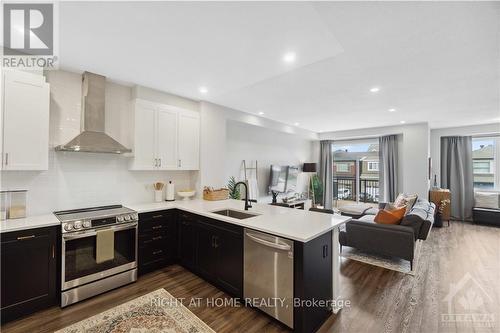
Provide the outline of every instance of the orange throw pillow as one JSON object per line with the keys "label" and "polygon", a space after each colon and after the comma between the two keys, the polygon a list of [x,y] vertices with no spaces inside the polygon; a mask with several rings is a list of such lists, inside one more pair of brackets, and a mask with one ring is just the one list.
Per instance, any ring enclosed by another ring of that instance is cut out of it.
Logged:
{"label": "orange throw pillow", "polygon": [[384,209],[379,211],[375,217],[374,221],[377,223],[382,224],[399,224],[404,216],[406,211],[406,206],[405,206],[392,210],[386,210]]}

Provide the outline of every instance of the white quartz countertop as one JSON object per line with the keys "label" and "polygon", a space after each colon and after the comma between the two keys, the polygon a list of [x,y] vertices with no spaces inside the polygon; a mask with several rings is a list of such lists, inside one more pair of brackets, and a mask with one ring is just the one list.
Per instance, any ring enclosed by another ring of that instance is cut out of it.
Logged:
{"label": "white quartz countertop", "polygon": [[[309,241],[343,224],[351,219],[350,217],[308,211],[264,204],[253,203],[248,212],[257,216],[241,220],[216,214],[212,211],[227,209],[244,211],[244,201],[235,200],[207,201],[200,199],[195,200],[154,203],[132,204],[123,205],[140,213],[171,209],[178,209],[244,227],[303,242]],[[0,233],[15,231],[59,225],[59,221],[54,214],[47,214],[23,218],[0,221]]]}
{"label": "white quartz countertop", "polygon": [[55,215],[51,214],[47,214],[43,215],[30,216],[25,218],[15,219],[8,219],[0,222],[0,233],[16,231],[38,228],[47,227],[61,224]]}
{"label": "white quartz countertop", "polygon": [[185,211],[215,219],[244,227],[303,242],[309,241],[343,224],[351,219],[350,217],[308,211],[264,204],[260,204],[252,203],[252,206],[247,213],[259,215],[242,220],[212,213],[215,211],[225,209],[231,209],[244,211],[244,201],[236,200],[208,201],[200,199],[193,200],[155,203],[135,204],[124,205],[141,213],[176,208]]}

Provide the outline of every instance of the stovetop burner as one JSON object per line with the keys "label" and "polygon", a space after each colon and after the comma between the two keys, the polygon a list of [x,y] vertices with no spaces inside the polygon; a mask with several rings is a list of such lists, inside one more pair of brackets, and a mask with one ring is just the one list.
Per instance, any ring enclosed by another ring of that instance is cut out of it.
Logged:
{"label": "stovetop burner", "polygon": [[92,207],[80,209],[61,211],[54,212],[55,216],[62,222],[62,233],[77,231],[121,223],[126,223],[136,221],[138,220],[138,216],[137,212],[121,205],[113,205],[109,206]]}

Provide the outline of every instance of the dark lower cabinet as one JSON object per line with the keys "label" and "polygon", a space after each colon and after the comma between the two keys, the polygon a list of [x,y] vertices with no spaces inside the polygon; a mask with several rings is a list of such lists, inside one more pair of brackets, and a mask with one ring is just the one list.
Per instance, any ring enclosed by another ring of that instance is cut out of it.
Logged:
{"label": "dark lower cabinet", "polygon": [[57,282],[57,235],[58,231],[57,227],[49,227],[1,234],[1,319],[2,323],[30,314],[36,311],[56,304]]}
{"label": "dark lower cabinet", "polygon": [[301,306],[294,307],[294,332],[315,332],[331,314],[332,278],[332,232],[328,232],[306,243],[294,242],[294,298],[301,301]]}
{"label": "dark lower cabinet", "polygon": [[179,259],[180,263],[223,290],[236,297],[243,297],[243,228],[215,220],[183,212],[179,212],[179,219],[180,228],[179,233]]}
{"label": "dark lower cabinet", "polygon": [[197,224],[197,242],[196,246],[197,260],[197,264],[196,266],[199,274],[208,280],[213,281],[216,279],[217,273],[217,250],[216,246],[217,236],[216,229],[204,223],[201,222]]}
{"label": "dark lower cabinet", "polygon": [[196,272],[196,253],[197,231],[196,233],[197,218],[195,215],[183,212],[179,212],[178,217],[178,225],[179,229],[178,234],[178,259],[180,263],[185,267],[191,270]]}
{"label": "dark lower cabinet", "polygon": [[216,276],[217,284],[234,296],[239,297],[243,297],[243,229],[238,230],[234,230],[218,229],[215,242],[216,252],[216,268],[217,272]]}
{"label": "dark lower cabinet", "polygon": [[169,264],[174,262],[177,255],[177,230],[176,215],[174,211],[168,210],[156,212],[139,214],[138,251],[138,269],[140,275],[164,267]]}

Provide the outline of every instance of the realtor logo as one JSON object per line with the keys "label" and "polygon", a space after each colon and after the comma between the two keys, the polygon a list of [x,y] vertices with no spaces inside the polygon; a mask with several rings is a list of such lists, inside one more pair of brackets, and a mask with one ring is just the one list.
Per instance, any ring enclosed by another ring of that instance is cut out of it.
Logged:
{"label": "realtor logo", "polygon": [[53,55],[54,49],[54,17],[53,4],[49,3],[12,3],[8,4],[3,4],[3,19],[4,25],[3,27],[4,55],[19,56],[30,55],[49,56]]}
{"label": "realtor logo", "polygon": [[447,327],[463,327],[490,328],[495,326],[495,314],[487,312],[487,305],[493,302],[492,298],[484,289],[479,282],[467,273],[456,283],[450,284],[449,292],[442,301],[447,303],[447,314],[441,314],[441,325]]}

